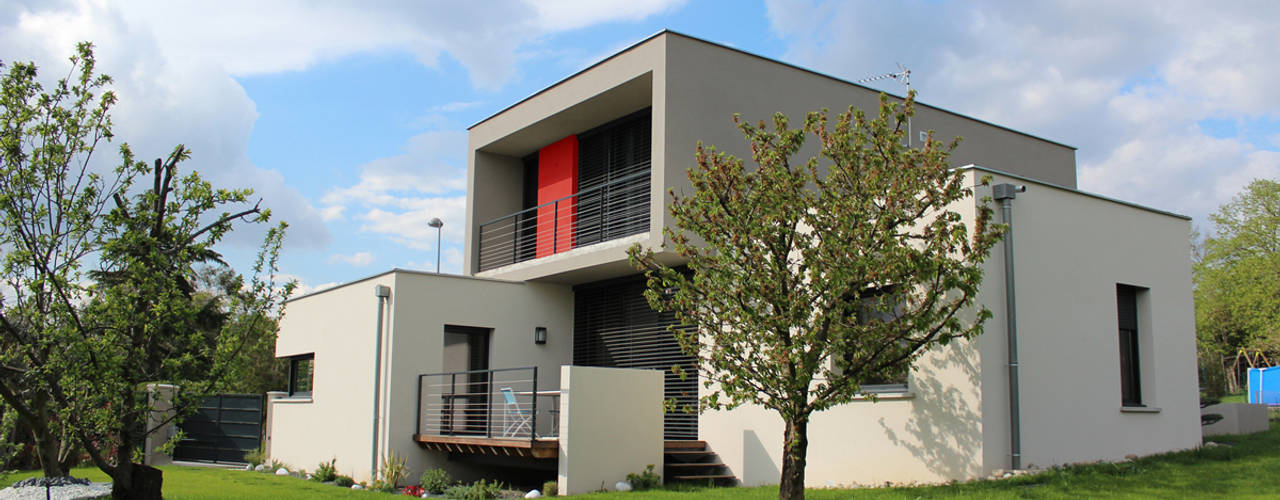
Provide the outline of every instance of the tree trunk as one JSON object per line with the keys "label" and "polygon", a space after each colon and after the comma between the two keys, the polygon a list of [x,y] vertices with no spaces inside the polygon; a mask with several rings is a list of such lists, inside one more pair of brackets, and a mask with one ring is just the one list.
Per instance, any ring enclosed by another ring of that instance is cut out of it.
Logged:
{"label": "tree trunk", "polygon": [[162,500],[162,472],[157,468],[141,464],[136,464],[125,461],[121,461],[112,474],[113,483],[112,492],[112,498],[116,500]]}
{"label": "tree trunk", "polygon": [[804,500],[805,471],[808,441],[807,436],[807,416],[794,418],[786,424],[781,482],[779,489],[779,500]]}
{"label": "tree trunk", "polygon": [[62,460],[60,460],[61,443],[52,434],[46,425],[38,428],[32,428],[32,436],[42,471],[45,477],[60,477],[68,475],[68,471],[63,466]]}

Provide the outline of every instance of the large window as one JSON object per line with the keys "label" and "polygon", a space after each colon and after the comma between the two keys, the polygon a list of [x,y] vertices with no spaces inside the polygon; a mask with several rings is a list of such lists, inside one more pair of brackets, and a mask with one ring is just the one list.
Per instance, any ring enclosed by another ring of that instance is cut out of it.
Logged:
{"label": "large window", "polygon": [[1144,406],[1141,387],[1140,342],[1138,315],[1138,296],[1143,289],[1127,285],[1117,284],[1116,289],[1117,301],[1121,396],[1122,406],[1136,407]]}
{"label": "large window", "polygon": [[290,397],[307,397],[311,396],[314,367],[314,354],[307,354],[303,355],[290,357],[288,392]]}
{"label": "large window", "polygon": [[649,206],[650,196],[649,183],[651,152],[651,110],[646,109],[579,135],[579,189],[582,194],[578,199],[576,245],[583,245],[622,237],[648,230],[650,213]]}
{"label": "large window", "polygon": [[[693,440],[698,438],[698,412],[685,412],[698,406],[698,378],[695,358],[682,351],[676,338],[667,328],[679,324],[673,313],[653,311],[644,297],[646,282],[643,275],[634,275],[575,286],[573,365],[630,368],[658,370],[664,372],[664,399],[676,403],[664,416],[664,432],[666,440]],[[671,369],[676,365],[681,366],[687,376],[682,376]]]}

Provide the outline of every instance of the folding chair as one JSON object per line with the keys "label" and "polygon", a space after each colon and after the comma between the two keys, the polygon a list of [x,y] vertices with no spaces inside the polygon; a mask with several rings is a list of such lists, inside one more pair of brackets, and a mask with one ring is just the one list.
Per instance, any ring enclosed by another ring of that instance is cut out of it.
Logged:
{"label": "folding chair", "polygon": [[523,431],[528,431],[532,436],[531,415],[521,408],[515,397],[513,390],[508,387],[500,388],[505,400],[503,413],[503,417],[505,424],[503,433],[503,437],[515,437]]}

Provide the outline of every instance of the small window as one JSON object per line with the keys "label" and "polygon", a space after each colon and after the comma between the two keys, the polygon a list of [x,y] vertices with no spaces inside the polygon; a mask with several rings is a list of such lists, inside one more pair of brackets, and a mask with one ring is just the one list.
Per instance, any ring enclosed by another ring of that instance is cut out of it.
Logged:
{"label": "small window", "polygon": [[1136,287],[1118,284],[1116,288],[1117,300],[1121,395],[1122,406],[1131,407],[1144,407],[1141,386],[1140,344],[1137,299],[1140,289]]}
{"label": "small window", "polygon": [[307,354],[290,358],[288,392],[290,397],[309,397],[312,392],[312,387],[314,368],[314,354]]}
{"label": "small window", "polygon": [[[857,320],[859,324],[867,324],[874,321],[883,322],[890,322],[894,321],[903,314],[903,306],[899,303],[889,303],[893,296],[896,289],[892,285],[869,290],[862,293],[857,310]],[[860,389],[861,393],[891,393],[908,392],[907,375],[908,369],[904,369],[899,373],[865,380]]]}

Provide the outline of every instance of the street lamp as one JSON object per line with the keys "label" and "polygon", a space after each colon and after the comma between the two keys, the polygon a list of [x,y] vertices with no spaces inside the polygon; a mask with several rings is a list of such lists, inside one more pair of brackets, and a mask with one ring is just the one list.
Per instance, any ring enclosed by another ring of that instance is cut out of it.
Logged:
{"label": "street lamp", "polygon": [[438,275],[440,271],[441,238],[442,227],[444,223],[442,220],[438,218],[432,218],[428,223],[429,226],[437,229],[437,267],[436,271]]}

